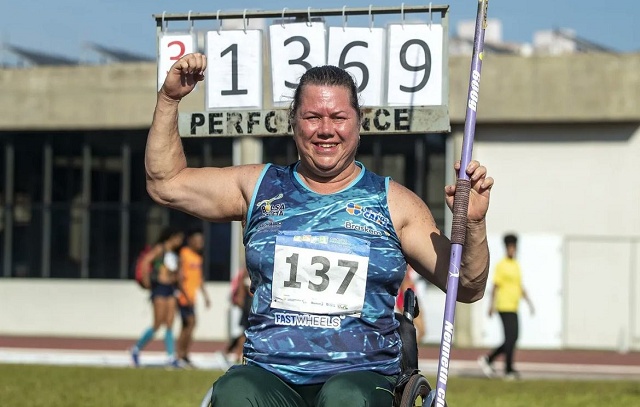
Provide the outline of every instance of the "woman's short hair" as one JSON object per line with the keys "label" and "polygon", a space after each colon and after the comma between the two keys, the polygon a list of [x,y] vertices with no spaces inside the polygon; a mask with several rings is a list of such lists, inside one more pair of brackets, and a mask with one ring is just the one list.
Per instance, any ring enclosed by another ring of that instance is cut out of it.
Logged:
{"label": "woman's short hair", "polygon": [[359,103],[357,86],[354,79],[349,72],[336,66],[330,65],[324,65],[310,68],[303,74],[295,91],[289,110],[289,124],[293,127],[295,123],[295,118],[300,102],[302,93],[307,85],[330,86],[339,86],[348,89],[350,94],[350,103],[358,115],[358,120],[360,120],[361,111]]}

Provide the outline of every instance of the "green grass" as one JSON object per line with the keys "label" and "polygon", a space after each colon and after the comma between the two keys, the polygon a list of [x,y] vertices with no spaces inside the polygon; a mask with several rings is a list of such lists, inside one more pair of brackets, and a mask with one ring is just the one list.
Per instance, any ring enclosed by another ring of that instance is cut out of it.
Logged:
{"label": "green grass", "polygon": [[144,407],[148,406],[161,407],[169,406],[180,407],[199,407],[202,398],[210,385],[221,372],[201,370],[165,370],[161,368],[146,368],[142,369],[23,365],[0,365],[0,406],[7,407],[70,407],[81,406],[92,407],[96,406],[113,407]]}
{"label": "green grass", "polygon": [[640,406],[640,382],[632,381],[612,381],[542,380],[523,380],[515,382],[507,382],[500,380],[457,378],[451,378],[447,386],[447,404],[453,407],[471,406],[476,407],[530,407],[539,406],[580,407],[593,406],[636,407]]}
{"label": "green grass", "polygon": [[[197,370],[166,370],[159,368],[136,369],[25,365],[0,365],[0,406],[13,407],[73,407],[77,406],[158,407],[170,406],[181,407],[198,407],[204,393],[220,372]],[[447,389],[447,404],[452,407],[523,407],[546,406],[578,407],[595,406],[640,407],[640,382],[634,381],[523,380],[518,382],[452,377],[449,381]]]}

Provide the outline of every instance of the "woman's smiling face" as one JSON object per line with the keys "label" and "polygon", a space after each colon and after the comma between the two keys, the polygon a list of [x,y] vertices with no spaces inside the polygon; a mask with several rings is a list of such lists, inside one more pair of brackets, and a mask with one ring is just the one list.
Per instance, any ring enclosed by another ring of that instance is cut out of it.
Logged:
{"label": "woman's smiling face", "polygon": [[338,175],[353,163],[359,142],[360,120],[359,114],[352,105],[351,101],[350,90],[343,86],[309,85],[304,86],[294,119],[294,139],[300,156],[301,164],[306,170],[317,176],[324,178],[332,178]]}

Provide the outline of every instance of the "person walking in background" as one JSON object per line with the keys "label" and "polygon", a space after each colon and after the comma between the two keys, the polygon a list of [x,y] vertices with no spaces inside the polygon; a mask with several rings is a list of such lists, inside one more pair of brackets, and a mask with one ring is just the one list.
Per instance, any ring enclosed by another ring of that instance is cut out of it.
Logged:
{"label": "person walking in background", "polygon": [[478,360],[484,374],[488,377],[494,377],[496,372],[492,365],[493,361],[500,355],[505,355],[505,379],[509,380],[518,379],[520,375],[513,367],[514,355],[519,334],[518,310],[521,299],[527,300],[532,316],[534,312],[534,306],[523,285],[520,266],[516,259],[517,243],[517,236],[513,234],[506,234],[504,240],[506,255],[496,266],[493,282],[489,312],[490,317],[497,311],[503,324],[504,342],[488,355],[481,356]]}
{"label": "person walking in background", "polygon": [[179,261],[180,267],[178,281],[179,292],[178,295],[178,304],[181,317],[182,325],[181,331],[177,343],[177,355],[179,363],[189,367],[194,367],[189,357],[189,352],[192,342],[194,329],[196,325],[195,304],[198,290],[202,293],[207,308],[210,308],[210,299],[205,289],[202,268],[202,252],[204,245],[204,236],[200,230],[191,230],[186,235],[186,245],[180,249],[179,256]]}
{"label": "person walking in background", "polygon": [[174,341],[172,329],[176,307],[176,301],[175,292],[179,265],[176,250],[182,245],[184,238],[184,233],[169,226],[162,231],[157,243],[147,252],[142,260],[147,271],[144,276],[144,287],[150,287],[153,309],[153,323],[151,327],[147,328],[130,351],[133,364],[137,367],[140,365],[140,352],[153,338],[159,327],[165,326],[165,333],[164,342],[169,364],[175,367],[179,366],[174,354]]}

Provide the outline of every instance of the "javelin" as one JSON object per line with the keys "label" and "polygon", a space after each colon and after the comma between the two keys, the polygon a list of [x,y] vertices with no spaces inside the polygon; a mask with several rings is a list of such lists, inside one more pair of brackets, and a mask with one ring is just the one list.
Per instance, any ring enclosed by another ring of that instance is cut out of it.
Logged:
{"label": "javelin", "polygon": [[463,248],[465,242],[468,206],[471,183],[469,177],[466,173],[466,167],[470,163],[475,132],[476,118],[482,62],[488,0],[478,0],[478,7],[477,11],[471,68],[460,167],[456,184],[456,190],[454,198],[451,237],[451,251],[441,340],[435,394],[429,395],[436,407],[444,407],[452,344],[456,303],[458,288],[459,273]]}

